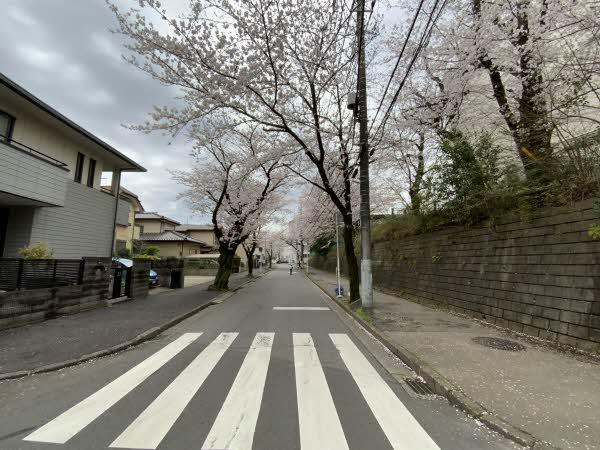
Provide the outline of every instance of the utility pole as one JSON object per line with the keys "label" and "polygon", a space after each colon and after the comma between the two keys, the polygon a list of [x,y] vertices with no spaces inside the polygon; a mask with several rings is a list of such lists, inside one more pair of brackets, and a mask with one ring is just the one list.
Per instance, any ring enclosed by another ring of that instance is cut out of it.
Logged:
{"label": "utility pole", "polygon": [[366,72],[365,41],[365,0],[357,0],[357,7],[358,77],[357,83],[360,159],[359,163],[360,197],[361,247],[361,275],[360,292],[361,304],[363,308],[373,308],[372,279],[371,240],[370,212],[369,171],[368,122],[367,99]]}
{"label": "utility pole", "polygon": [[336,244],[337,262],[336,266],[337,286],[337,293],[336,298],[342,298],[341,291],[340,268],[340,263],[339,240],[339,233],[338,212],[335,213],[336,231]]}

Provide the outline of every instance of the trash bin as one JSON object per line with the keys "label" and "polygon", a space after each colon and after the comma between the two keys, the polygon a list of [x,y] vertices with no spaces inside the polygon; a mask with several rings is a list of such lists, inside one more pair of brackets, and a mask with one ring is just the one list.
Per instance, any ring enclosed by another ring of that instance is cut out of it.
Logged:
{"label": "trash bin", "polygon": [[183,288],[183,269],[171,269],[170,284],[170,288],[173,289]]}

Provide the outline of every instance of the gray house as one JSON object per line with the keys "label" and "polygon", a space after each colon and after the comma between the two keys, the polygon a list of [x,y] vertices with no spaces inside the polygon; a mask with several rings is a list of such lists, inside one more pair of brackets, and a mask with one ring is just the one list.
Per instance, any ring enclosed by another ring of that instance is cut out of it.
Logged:
{"label": "gray house", "polygon": [[[128,204],[118,196],[121,174],[125,171],[145,172],[144,168],[106,143],[76,124],[0,73],[0,257],[16,257],[20,248],[41,242],[53,249],[55,258],[79,258],[83,256],[110,256],[114,245],[115,225],[128,223]],[[112,182],[109,190],[102,190],[100,184],[103,172],[112,172]]]}

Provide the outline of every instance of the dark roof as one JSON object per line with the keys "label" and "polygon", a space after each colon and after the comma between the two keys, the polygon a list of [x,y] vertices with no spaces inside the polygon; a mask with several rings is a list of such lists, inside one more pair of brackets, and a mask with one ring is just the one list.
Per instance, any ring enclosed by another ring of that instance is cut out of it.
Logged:
{"label": "dark roof", "polygon": [[0,83],[8,88],[20,96],[52,116],[67,126],[85,137],[133,167],[121,170],[125,171],[131,171],[146,172],[145,168],[137,163],[114,148],[60,113],[50,106],[11,80],[0,72]]}
{"label": "dark roof", "polygon": [[168,230],[161,233],[145,233],[140,235],[139,240],[147,242],[154,242],[158,241],[171,242],[188,242],[200,244],[209,247],[211,247],[207,244],[199,240],[191,238],[188,236],[177,232],[172,230]]}
{"label": "dark roof", "polygon": [[181,224],[175,220],[159,214],[156,212],[138,212],[135,216],[136,221],[137,220],[148,220],[146,219],[163,220],[177,225]]}
{"label": "dark roof", "polygon": [[213,231],[213,225],[211,224],[183,224],[176,227],[177,232],[178,231],[192,231],[196,230],[201,231],[207,230],[205,231]]}

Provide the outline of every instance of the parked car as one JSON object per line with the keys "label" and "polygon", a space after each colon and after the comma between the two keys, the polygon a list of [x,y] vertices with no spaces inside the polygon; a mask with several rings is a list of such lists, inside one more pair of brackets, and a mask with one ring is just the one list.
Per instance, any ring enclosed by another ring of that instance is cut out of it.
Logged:
{"label": "parked car", "polygon": [[[158,286],[160,279],[158,274],[154,270],[150,269],[149,274],[149,287],[154,288]],[[113,261],[127,268],[131,268],[133,266],[133,262],[131,259],[121,258],[113,258]]]}
{"label": "parked car", "polygon": [[158,286],[159,284],[159,276],[155,271],[151,269],[149,273],[150,284],[150,288],[153,288]]}

